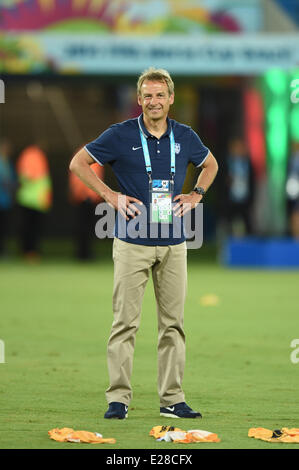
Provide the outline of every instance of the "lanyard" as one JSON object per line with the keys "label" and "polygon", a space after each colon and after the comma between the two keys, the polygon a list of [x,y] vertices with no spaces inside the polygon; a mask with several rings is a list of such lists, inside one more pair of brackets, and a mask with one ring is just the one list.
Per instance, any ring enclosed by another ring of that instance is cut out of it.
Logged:
{"label": "lanyard", "polygon": [[[151,182],[151,177],[152,171],[151,162],[148,147],[147,140],[143,133],[141,129],[140,130],[140,134],[141,140],[144,156],[146,170],[148,174],[150,180]],[[170,137],[169,135],[170,141],[171,165],[171,178],[173,182],[173,180],[175,173],[175,143],[174,138],[173,131],[171,128]]]}

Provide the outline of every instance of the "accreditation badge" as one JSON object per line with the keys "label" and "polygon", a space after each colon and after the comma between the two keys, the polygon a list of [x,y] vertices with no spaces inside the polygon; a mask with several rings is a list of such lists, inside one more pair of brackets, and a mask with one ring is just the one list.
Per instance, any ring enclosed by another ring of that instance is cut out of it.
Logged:
{"label": "accreditation badge", "polygon": [[172,208],[173,186],[173,181],[169,180],[161,180],[155,179],[150,182],[150,208],[151,206],[150,215],[151,213],[150,219],[151,223],[172,223]]}

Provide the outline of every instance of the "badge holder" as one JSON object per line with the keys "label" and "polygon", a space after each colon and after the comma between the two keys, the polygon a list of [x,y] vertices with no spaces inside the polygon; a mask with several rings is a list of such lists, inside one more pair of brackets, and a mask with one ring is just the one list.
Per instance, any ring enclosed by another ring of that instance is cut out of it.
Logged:
{"label": "badge holder", "polygon": [[164,223],[168,224],[172,223],[172,203],[174,187],[174,183],[173,180],[160,180],[154,179],[149,182],[150,204],[150,223]]}
{"label": "badge holder", "polygon": [[172,128],[169,136],[170,140],[171,167],[170,170],[171,180],[152,179],[152,170],[150,158],[147,141],[141,129],[140,130],[140,135],[143,151],[145,163],[146,171],[149,177],[149,191],[150,213],[150,222],[153,223],[170,224],[173,222],[172,207],[172,203],[174,191],[175,159],[175,142]]}

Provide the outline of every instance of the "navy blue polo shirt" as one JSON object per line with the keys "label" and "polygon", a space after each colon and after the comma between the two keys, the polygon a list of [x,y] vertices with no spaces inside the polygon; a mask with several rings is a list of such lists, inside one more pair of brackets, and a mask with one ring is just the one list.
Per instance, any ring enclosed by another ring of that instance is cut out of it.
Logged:
{"label": "navy blue polo shirt", "polygon": [[[95,161],[101,165],[110,164],[117,179],[122,194],[135,197],[143,202],[144,206],[137,205],[139,209],[147,211],[147,217],[142,217],[126,222],[122,216],[116,217],[115,236],[129,243],[154,246],[159,245],[173,245],[181,243],[186,240],[182,229],[183,219],[173,215],[173,224],[150,224],[149,216],[150,210],[149,177],[146,171],[140,133],[142,131],[147,140],[152,169],[152,179],[170,180],[170,140],[169,136],[172,128],[175,142],[175,157],[174,196],[181,194],[189,162],[197,167],[201,166],[209,154],[209,150],[202,142],[199,136],[188,126],[171,119],[167,118],[168,127],[166,132],[159,139],[149,133],[144,124],[142,114],[137,118],[131,119],[111,126],[93,141],[87,144],[84,148]],[[136,223],[138,219],[143,225],[142,229]],[[174,228],[175,224],[180,224],[181,230],[178,229],[178,225]],[[132,231],[133,221],[136,229]],[[166,229],[161,225],[168,225]],[[118,221],[122,218],[121,225]],[[124,226],[129,228],[124,231]]]}

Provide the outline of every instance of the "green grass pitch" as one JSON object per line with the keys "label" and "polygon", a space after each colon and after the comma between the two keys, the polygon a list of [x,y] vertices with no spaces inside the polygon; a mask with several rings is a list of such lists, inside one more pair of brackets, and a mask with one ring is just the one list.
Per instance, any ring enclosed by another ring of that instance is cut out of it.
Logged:
{"label": "green grass pitch", "polygon": [[[299,271],[232,270],[202,262],[199,250],[190,260],[188,267],[188,293],[185,310],[185,327],[187,342],[187,357],[184,381],[186,402],[203,414],[203,420],[179,420],[160,417],[156,383],[157,365],[157,324],[155,302],[151,279],[147,287],[143,304],[141,326],[137,336],[132,382],[134,394],[127,420],[104,420],[103,415],[107,407],[104,393],[108,383],[106,363],[106,346],[112,320],[112,295],[113,265],[109,257],[86,265],[64,260],[55,262],[50,260],[30,266],[18,260],[0,263],[0,338],[5,344],[5,363],[0,363],[0,448],[46,449],[65,448],[147,449],[228,448],[232,449],[277,448],[299,448],[297,444],[272,444],[247,438],[249,427],[265,427],[271,429],[285,427],[299,427],[299,407],[298,394],[299,364],[292,363],[290,342],[299,336],[298,309]],[[155,425],[174,425],[186,430],[198,428],[217,433],[222,441],[217,444],[180,444],[157,442],[148,434]],[[105,437],[115,437],[116,445],[94,445],[53,442],[48,436],[48,430],[56,427],[69,427],[79,430],[98,431]],[[200,300],[206,294],[218,295],[219,305],[202,306]]]}

